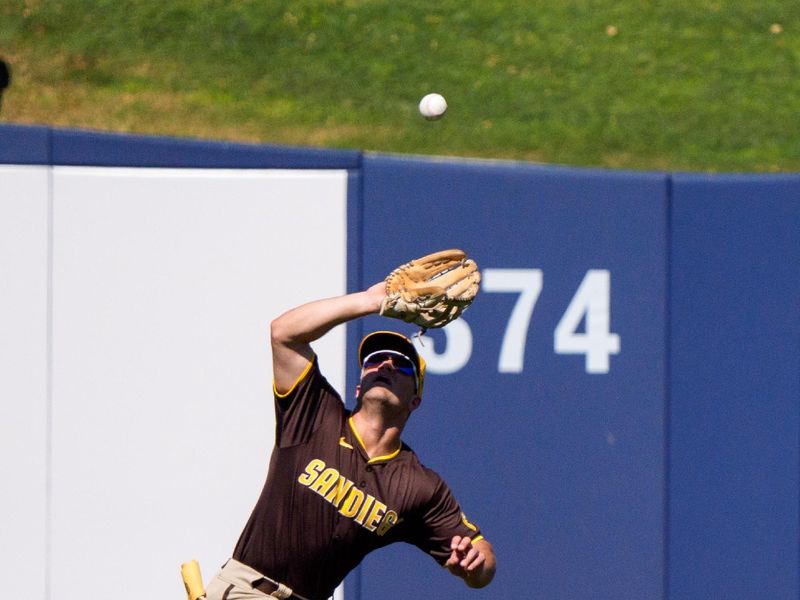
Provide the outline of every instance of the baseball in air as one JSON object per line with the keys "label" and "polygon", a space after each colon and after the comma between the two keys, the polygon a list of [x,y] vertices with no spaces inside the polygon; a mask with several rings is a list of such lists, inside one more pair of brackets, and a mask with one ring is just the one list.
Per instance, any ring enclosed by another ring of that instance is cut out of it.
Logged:
{"label": "baseball in air", "polygon": [[447,103],[444,97],[437,93],[431,93],[424,96],[419,103],[419,111],[423,117],[429,120],[435,120],[441,118],[447,109]]}

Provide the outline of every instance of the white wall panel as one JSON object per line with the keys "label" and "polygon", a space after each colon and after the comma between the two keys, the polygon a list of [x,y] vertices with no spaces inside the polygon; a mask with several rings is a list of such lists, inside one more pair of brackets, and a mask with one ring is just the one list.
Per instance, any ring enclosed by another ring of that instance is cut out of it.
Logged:
{"label": "white wall panel", "polygon": [[[270,319],[298,303],[346,292],[346,172],[54,168],[53,359],[53,599],[75,600],[112,594],[117,600],[179,597],[183,593],[179,575],[179,562],[197,557],[207,580],[229,555],[263,485],[274,436],[268,327]],[[341,389],[345,380],[344,328],[337,328],[316,347],[333,385]]]}
{"label": "white wall panel", "polygon": [[3,582],[3,595],[10,598],[43,598],[45,591],[46,550],[47,376],[47,323],[48,171],[46,167],[0,166],[0,483],[0,578]]}

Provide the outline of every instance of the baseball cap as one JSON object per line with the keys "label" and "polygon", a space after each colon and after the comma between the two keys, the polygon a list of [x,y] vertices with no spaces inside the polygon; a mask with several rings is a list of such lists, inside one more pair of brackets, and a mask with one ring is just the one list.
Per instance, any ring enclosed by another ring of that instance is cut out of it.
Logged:
{"label": "baseball cap", "polygon": [[359,346],[358,353],[359,364],[363,364],[366,357],[375,352],[386,350],[397,352],[409,358],[416,368],[419,379],[419,384],[417,392],[421,397],[424,383],[425,367],[425,361],[418,353],[410,339],[399,333],[391,331],[376,331],[365,336],[362,340]]}

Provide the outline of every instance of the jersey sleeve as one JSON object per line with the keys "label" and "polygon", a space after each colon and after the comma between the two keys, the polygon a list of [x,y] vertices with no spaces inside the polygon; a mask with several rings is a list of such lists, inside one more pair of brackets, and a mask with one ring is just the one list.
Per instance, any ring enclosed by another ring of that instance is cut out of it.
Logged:
{"label": "jersey sleeve", "polygon": [[462,511],[460,506],[446,483],[436,476],[430,499],[423,511],[420,526],[412,543],[430,555],[439,563],[443,565],[451,554],[450,546],[453,536],[469,537],[474,541],[483,538],[479,527],[468,520]]}
{"label": "jersey sleeve", "polygon": [[305,443],[324,422],[330,422],[329,418],[333,412],[339,417],[345,409],[339,395],[332,387],[320,371],[316,354],[304,371],[287,393],[281,394],[273,387],[276,421],[276,447],[288,447]]}

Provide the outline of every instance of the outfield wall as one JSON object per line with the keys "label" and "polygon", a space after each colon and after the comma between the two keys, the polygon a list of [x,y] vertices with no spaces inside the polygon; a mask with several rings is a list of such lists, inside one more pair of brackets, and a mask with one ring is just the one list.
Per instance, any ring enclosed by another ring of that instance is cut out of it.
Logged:
{"label": "outfield wall", "polygon": [[[207,142],[4,125],[0,127],[0,394],[3,489],[0,564],[12,596],[58,600],[91,597],[167,597],[182,594],[176,566],[188,558],[199,558],[208,577],[227,556],[260,490],[273,439],[267,330],[271,317],[300,302],[363,288],[411,256],[446,247],[465,247],[478,262],[484,274],[482,294],[461,320],[420,339],[430,371],[423,406],[408,425],[406,441],[453,486],[468,517],[481,525],[498,552],[499,570],[492,587],[471,592],[414,548],[397,546],[371,555],[345,585],[346,599],[454,598],[798,598],[800,582],[800,176],[718,176],[577,169],[523,163],[445,159]],[[374,317],[334,330],[318,347],[321,364],[348,403],[358,373],[351,357],[363,332],[390,325],[412,335],[411,327]],[[98,578],[87,592],[84,570],[89,559]]]}

